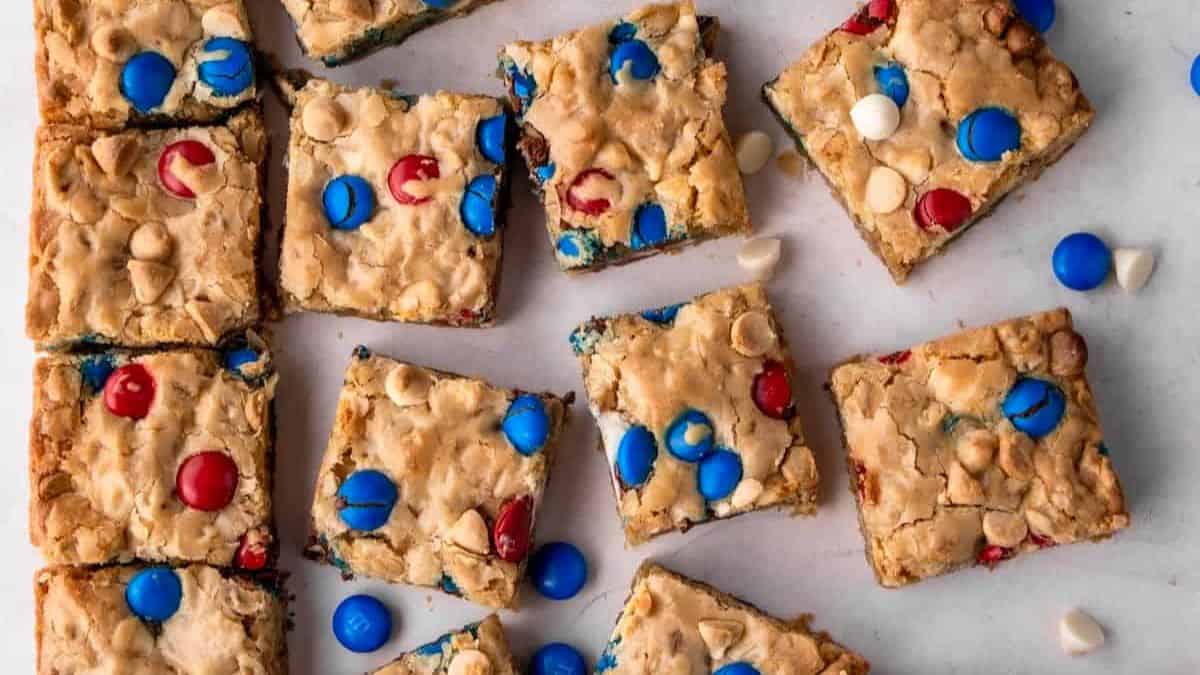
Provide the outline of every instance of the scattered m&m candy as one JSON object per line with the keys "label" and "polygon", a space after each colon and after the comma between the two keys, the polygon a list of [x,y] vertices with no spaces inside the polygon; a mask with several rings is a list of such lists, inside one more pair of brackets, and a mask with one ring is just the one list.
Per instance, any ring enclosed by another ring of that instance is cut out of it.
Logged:
{"label": "scattered m&m candy", "polygon": [[666,241],[668,235],[665,211],[661,205],[651,202],[639,206],[635,213],[631,241],[632,248],[636,250],[657,245]]}
{"label": "scattered m&m candy", "polygon": [[748,662],[740,661],[725,665],[716,670],[714,675],[760,675],[760,671]]}
{"label": "scattered m&m candy", "polygon": [[176,493],[181,502],[194,509],[209,512],[218,511],[230,503],[236,493],[239,477],[237,466],[231,457],[223,452],[211,450],[197,453],[190,456],[181,463],[176,475]]}
{"label": "scattered m&m candy", "polygon": [[952,233],[968,221],[972,215],[972,206],[970,200],[963,194],[947,188],[936,188],[921,195],[918,199],[913,214],[916,223],[924,230],[940,229],[948,233]]}
{"label": "scattered m&m candy", "polygon": [[1066,404],[1064,393],[1055,385],[1043,380],[1032,378],[1020,378],[1008,393],[1002,403],[1002,412],[1018,430],[1035,439],[1045,436],[1050,433],[1057,427],[1065,412]]}
{"label": "scattered m&m candy", "polygon": [[661,66],[654,52],[645,42],[635,39],[631,39],[615,45],[610,58],[610,75],[613,82],[619,84],[626,78],[643,81],[649,80],[655,77],[660,70]]}
{"label": "scattered m&m candy", "polygon": [[420,182],[440,178],[440,165],[435,157],[424,155],[410,154],[397,161],[389,171],[387,179],[389,190],[399,204],[415,206],[423,204],[432,200],[432,195],[414,195],[405,190],[405,185],[413,181]]}
{"label": "scattered m&m candy", "polygon": [[910,92],[909,82],[903,67],[896,63],[889,63],[875,66],[873,70],[876,82],[882,93],[892,99],[898,107],[903,107],[909,98]]}
{"label": "scattered m&m candy", "polygon": [[901,120],[900,110],[895,101],[887,95],[874,93],[863,97],[851,108],[850,117],[856,129],[864,139],[874,141],[882,141],[892,136],[899,127]]}
{"label": "scattered m&m candy", "polygon": [[722,499],[733,493],[743,476],[743,469],[740,457],[734,452],[723,449],[719,449],[704,457],[699,463],[697,475],[697,484],[699,492],[709,501],[714,501]]}
{"label": "scattered m&m candy", "polygon": [[1005,153],[1019,149],[1021,140],[1021,130],[1019,122],[1016,117],[1007,111],[996,107],[986,107],[974,111],[965,117],[957,128],[956,143],[961,154],[968,160],[979,162],[991,162],[1000,161]]}
{"label": "scattered m&m candy", "polygon": [[551,422],[541,398],[531,394],[522,394],[511,403],[501,425],[504,435],[519,453],[525,456],[532,456],[542,449],[549,437]]}
{"label": "scattered m&m candy", "polygon": [[350,528],[360,531],[373,531],[383,526],[388,520],[399,496],[397,487],[391,479],[380,471],[372,470],[358,470],[353,473],[342,483],[337,492],[340,519]]}
{"label": "scattered m&m candy", "polygon": [[1015,0],[1016,7],[1021,16],[1038,31],[1044,33],[1053,25],[1056,17],[1056,7],[1055,0]]}
{"label": "scattered m&m candy", "polygon": [[619,442],[616,460],[616,466],[617,472],[622,482],[631,487],[637,487],[646,482],[651,472],[658,453],[656,439],[650,431],[641,425],[633,425],[628,428]]}
{"label": "scattered m&m candy", "polygon": [[1076,291],[1087,291],[1099,287],[1108,277],[1112,264],[1113,256],[1107,245],[1098,237],[1090,233],[1078,232],[1061,239],[1052,254],[1052,263],[1054,274],[1063,285]]}
{"label": "scattered m&m candy", "polygon": [[478,122],[476,130],[476,142],[481,154],[490,161],[497,164],[504,165],[506,157],[508,118],[504,113]]}
{"label": "scattered m&m candy", "polygon": [[162,622],[171,618],[179,609],[182,599],[182,584],[176,572],[169,567],[152,567],[138,571],[128,582],[125,592],[125,600],[130,611],[144,621]]}
{"label": "scattered m&m candy", "polygon": [[322,202],[324,213],[331,227],[335,229],[346,231],[357,229],[371,219],[374,214],[376,203],[374,192],[370,184],[362,176],[352,175],[342,175],[329,182],[323,191]]}
{"label": "scattered m&m candy", "polygon": [[164,55],[151,51],[143,51],[130,58],[122,68],[119,86],[121,93],[139,113],[148,113],[163,103],[173,85],[176,75],[176,68]]}
{"label": "scattered m&m candy", "polygon": [[507,562],[517,563],[525,559],[530,547],[533,522],[533,502],[531,497],[523,496],[506,501],[502,506],[494,524],[492,536],[497,554],[501,559]]}
{"label": "scattered m&m candy", "polygon": [[242,537],[234,559],[235,567],[249,571],[257,571],[266,567],[269,557],[269,552],[266,543],[261,536],[253,536],[250,532]]}
{"label": "scattered m&m candy", "polygon": [[782,364],[774,361],[767,361],[763,366],[763,370],[755,376],[752,385],[752,397],[757,407],[763,414],[776,419],[786,419],[789,415],[792,404],[792,392],[788,372]]}
{"label": "scattered m&m candy", "polygon": [[564,643],[550,643],[540,648],[534,653],[530,665],[530,675],[587,675],[588,671],[584,659],[576,649]]}
{"label": "scattered m&m candy", "polygon": [[471,180],[463,196],[460,206],[460,217],[468,230],[479,237],[491,237],[496,230],[494,207],[498,185],[495,176],[488,174],[483,174]]}
{"label": "scattered m&m candy", "polygon": [[673,456],[685,462],[695,462],[699,461],[711,452],[714,446],[714,430],[710,419],[703,413],[697,410],[691,409],[679,416],[668,428],[665,435],[668,449]]}
{"label": "scattered m&m candy", "polygon": [[107,409],[115,415],[135,420],[144,418],[149,412],[155,397],[156,387],[154,378],[142,364],[132,363],[121,367],[109,375],[104,384],[104,402]]}
{"label": "scattered m&m candy", "polygon": [[216,158],[211,149],[202,143],[194,140],[184,140],[168,145],[163,151],[157,164],[157,171],[160,183],[167,192],[176,197],[183,199],[193,199],[197,196],[192,189],[172,172],[171,166],[177,157],[182,159],[192,166],[197,167],[205,166],[215,163]]}
{"label": "scattered m&m candy", "polygon": [[574,546],[565,542],[553,542],[540,547],[531,560],[529,566],[529,575],[535,588],[541,595],[554,600],[563,600],[571,598],[578,593],[586,581],[587,575],[587,563],[581,552]]}
{"label": "scattered m&m candy", "polygon": [[390,637],[392,629],[392,617],[386,606],[376,598],[368,595],[361,594],[347,597],[335,609],[332,619],[332,630],[339,643],[348,650],[358,653],[364,653],[376,651],[384,645]]}
{"label": "scattered m&m candy", "polygon": [[223,52],[224,57],[200,62],[198,69],[198,78],[218,95],[227,97],[236,96],[250,88],[255,79],[253,55],[247,43],[233,38],[225,37],[215,37],[204,44],[203,52],[207,54]]}
{"label": "scattered m&m candy", "polygon": [[620,184],[611,173],[604,169],[598,168],[590,168],[578,174],[566,189],[565,196],[568,206],[572,209],[587,215],[598,216],[608,211],[612,205],[612,198],[619,194]]}

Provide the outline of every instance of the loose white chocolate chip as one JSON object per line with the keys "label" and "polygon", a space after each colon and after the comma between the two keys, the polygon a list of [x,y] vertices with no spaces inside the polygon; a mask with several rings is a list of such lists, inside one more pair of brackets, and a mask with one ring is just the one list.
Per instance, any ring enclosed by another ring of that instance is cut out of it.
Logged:
{"label": "loose white chocolate chip", "polygon": [[151,222],[142,225],[135,230],[130,238],[129,247],[132,257],[139,260],[152,261],[160,261],[168,257],[172,250],[172,240],[166,229],[162,224]]}
{"label": "loose white chocolate chip", "polygon": [[169,285],[175,275],[174,269],[168,266],[153,262],[138,260],[129,260],[127,266],[136,299],[140,304],[151,304],[158,300]]}
{"label": "loose white chocolate chip", "polygon": [[774,150],[771,138],[764,132],[755,130],[742,135],[736,140],[735,151],[736,160],[740,172],[745,175],[752,175],[758,173],[772,157]]}
{"label": "loose white chocolate chip", "polygon": [[385,392],[390,400],[398,406],[408,406],[422,403],[427,400],[432,383],[427,374],[408,365],[400,364],[393,368],[386,377],[384,385]]}
{"label": "loose white chocolate chip", "polygon": [[877,166],[872,169],[867,181],[865,199],[869,208],[876,213],[883,214],[891,213],[903,205],[908,195],[908,187],[902,175],[894,169],[884,166]]}
{"label": "loose white chocolate chip", "polygon": [[1113,262],[1118,283],[1125,291],[1136,292],[1144,286],[1153,272],[1156,262],[1154,253],[1150,249],[1127,248],[1118,248],[1113,251]]}
{"label": "loose white chocolate chip", "polygon": [[730,336],[732,345],[735,351],[744,356],[752,358],[761,356],[772,350],[777,342],[777,336],[766,313],[758,311],[748,311],[741,314],[732,324]]}
{"label": "loose white chocolate chip", "polygon": [[740,622],[733,620],[715,619],[711,620],[701,620],[697,625],[698,631],[709,650],[710,655],[714,661],[723,659],[728,649],[740,641],[744,633],[744,627]]}
{"label": "loose white chocolate chip", "polygon": [[742,480],[736,488],[731,497],[731,505],[738,510],[754,504],[765,488],[760,481],[751,478]]}
{"label": "loose white chocolate chip", "polygon": [[1014,548],[1024,541],[1028,534],[1028,525],[1024,517],[1018,514],[999,511],[988,511],[984,516],[982,525],[985,536],[989,544],[1009,548]]}
{"label": "loose white chocolate chip", "polygon": [[346,113],[337,102],[329,98],[321,97],[313,100],[305,105],[302,115],[302,123],[305,133],[317,141],[326,142],[333,140],[340,135],[346,126],[347,118]]}
{"label": "loose white chocolate chip", "polygon": [[449,535],[450,540],[462,548],[479,555],[487,555],[490,550],[490,542],[487,524],[477,510],[472,509],[464,512],[450,530]]}
{"label": "loose white chocolate chip", "polygon": [[481,651],[473,649],[466,649],[455,654],[447,670],[447,675],[489,675],[492,670],[491,663],[487,655]]}
{"label": "loose white chocolate chip", "polygon": [[754,275],[756,279],[765,281],[772,276],[781,258],[782,245],[780,240],[775,238],[755,238],[747,241],[742,247],[737,256],[738,263],[745,270]]}
{"label": "loose white chocolate chip", "polygon": [[1093,651],[1104,644],[1105,638],[1103,629],[1092,617],[1078,609],[1073,609],[1063,616],[1059,624],[1060,643],[1063,650],[1070,655],[1081,655]]}
{"label": "loose white chocolate chip", "polygon": [[882,141],[892,136],[898,128],[901,120],[899,108],[891,98],[883,94],[875,93],[861,98],[852,108],[850,112],[851,119],[856,129],[865,139],[875,141]]}

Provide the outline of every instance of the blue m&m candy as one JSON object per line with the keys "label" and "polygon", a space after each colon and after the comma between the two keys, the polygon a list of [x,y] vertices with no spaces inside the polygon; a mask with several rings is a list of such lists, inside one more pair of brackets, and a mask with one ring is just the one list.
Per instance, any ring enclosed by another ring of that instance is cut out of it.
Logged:
{"label": "blue m&m candy", "polygon": [[533,76],[517,67],[515,64],[509,63],[506,69],[512,91],[521,104],[521,110],[527,109],[531,105],[537,89],[536,82]]}
{"label": "blue m&m candy", "polygon": [[643,41],[634,39],[615,44],[610,59],[610,75],[614,83],[619,83],[621,71],[626,71],[628,75],[637,80],[649,80],[655,77],[660,70],[660,64],[652,49]]}
{"label": "blue m&m candy", "polygon": [[635,212],[631,242],[632,248],[636,250],[657,245],[667,240],[667,226],[665,212],[661,205],[653,202],[640,205]]}
{"label": "blue m&m candy", "polygon": [[633,425],[626,430],[619,443],[616,460],[616,467],[622,482],[631,487],[641,486],[648,478],[651,472],[658,453],[656,439],[650,431],[641,425]]}
{"label": "blue m&m candy", "polygon": [[636,36],[637,30],[637,25],[623,21],[616,24],[609,34],[609,42],[614,45],[631,40]]}
{"label": "blue m&m candy", "polygon": [[476,176],[468,185],[460,205],[460,216],[467,229],[477,236],[488,237],[495,233],[495,223],[494,204],[497,188],[497,182],[495,177],[489,174]]}
{"label": "blue m&m candy", "polygon": [[1191,85],[1196,94],[1200,96],[1200,55],[1198,55],[1193,62],[1190,73],[1190,79]]}
{"label": "blue m&m candy", "polygon": [[565,267],[580,267],[592,264],[600,254],[602,250],[601,243],[593,231],[573,229],[565,232],[559,237],[555,247],[556,255]]}
{"label": "blue m&m candy", "polygon": [[151,51],[144,51],[135,55],[126,62],[122,69],[120,77],[120,92],[139,113],[147,113],[161,105],[172,87],[176,76],[175,66],[164,55]]}
{"label": "blue m&m candy", "polygon": [[551,423],[543,402],[539,397],[531,394],[524,394],[517,397],[510,405],[501,425],[503,433],[520,454],[530,457],[542,449],[549,437]]}
{"label": "blue m&m candy", "polygon": [[456,0],[422,0],[422,3],[429,7],[437,9],[447,9],[451,7]]}
{"label": "blue m&m candy", "polygon": [[715,671],[714,675],[760,675],[760,671],[749,663],[742,661],[728,664]]}
{"label": "blue m&m candy", "polygon": [[892,99],[898,107],[903,107],[909,98],[910,88],[906,73],[901,65],[894,63],[875,66],[874,71],[875,79],[882,93]]}
{"label": "blue m&m candy", "polygon": [[658,308],[645,310],[640,314],[644,319],[660,325],[668,325],[674,322],[680,310],[686,303],[679,303]]}
{"label": "blue m&m candy", "polygon": [[198,78],[220,96],[236,96],[247,90],[254,82],[254,69],[253,56],[249,47],[245,42],[230,37],[217,37],[206,42],[203,48],[204,53],[225,52],[225,57],[201,62],[198,68]]}
{"label": "blue m&m candy", "polygon": [[1033,438],[1039,438],[1048,434],[1057,427],[1065,412],[1065,397],[1061,390],[1053,384],[1043,380],[1031,378],[1020,378],[1008,393],[1002,403],[1002,412],[1016,428]]}
{"label": "blue m&m candy", "polygon": [[556,173],[557,168],[555,163],[550,162],[534,169],[534,174],[538,183],[544,183],[552,179]]}
{"label": "blue m&m candy", "polygon": [[372,531],[381,527],[387,522],[398,498],[398,490],[393,481],[380,471],[372,470],[361,470],[353,472],[342,484],[336,493],[340,504],[339,517],[349,527],[358,531]]}
{"label": "blue m&m candy", "polygon": [[1052,265],[1055,276],[1065,286],[1076,291],[1087,291],[1101,286],[1108,277],[1112,263],[1112,253],[1106,244],[1098,237],[1089,233],[1079,232],[1063,238],[1055,248],[1052,255]]}
{"label": "blue m&m candy", "polygon": [[529,575],[536,590],[545,597],[556,600],[563,600],[571,598],[579,592],[586,581],[587,573],[587,563],[579,549],[567,542],[553,542],[542,546],[532,557],[529,564]]}
{"label": "blue m&m candy", "polygon": [[1016,7],[1021,16],[1038,31],[1045,33],[1053,24],[1056,17],[1056,6],[1054,0],[1015,0]]}
{"label": "blue m&m candy", "polygon": [[182,584],[175,571],[167,567],[152,567],[138,571],[126,585],[125,598],[130,611],[142,620],[160,622],[166,621],[178,611],[182,600]]}
{"label": "blue m&m candy", "polygon": [[331,227],[340,230],[355,230],[370,220],[374,213],[376,204],[374,192],[370,184],[362,176],[352,175],[343,175],[332,180],[325,188],[322,199],[324,213]]}
{"label": "blue m&m candy", "polygon": [[563,643],[552,643],[543,646],[534,653],[530,665],[530,675],[587,675],[586,663],[580,653],[572,647]]}
{"label": "blue m&m candy", "polygon": [[697,477],[698,490],[705,499],[712,501],[723,499],[733,492],[743,477],[743,469],[741,459],[736,453],[723,449],[719,449],[703,458],[699,463]]}
{"label": "blue m&m candy", "polygon": [[956,140],[959,151],[968,160],[980,162],[992,162],[1001,160],[1005,152],[1018,150],[1020,146],[1021,134],[1020,124],[1016,118],[1006,110],[994,107],[977,109],[963,119],[958,128]]}
{"label": "blue m&m candy", "polygon": [[710,419],[703,413],[691,408],[678,417],[668,428],[665,435],[668,448],[671,454],[682,461],[691,462],[697,462],[710,453],[714,447],[713,428]]}
{"label": "blue m&m candy", "polygon": [[508,117],[505,113],[480,121],[476,129],[476,142],[481,154],[490,161],[497,164],[504,164],[506,157],[506,137]]}
{"label": "blue m&m candy", "polygon": [[258,351],[248,346],[241,347],[228,350],[223,354],[223,361],[225,368],[231,371],[237,372],[244,366],[255,362],[259,359],[260,355]]}
{"label": "blue m&m candy", "polygon": [[380,600],[368,595],[354,595],[344,599],[335,609],[332,619],[332,630],[339,643],[348,650],[359,653],[373,652],[383,646],[390,637],[392,629],[392,618],[386,606]]}
{"label": "blue m&m candy", "polygon": [[98,392],[103,390],[108,378],[115,369],[112,358],[106,355],[98,355],[84,358],[80,364],[80,372],[83,384],[92,392]]}

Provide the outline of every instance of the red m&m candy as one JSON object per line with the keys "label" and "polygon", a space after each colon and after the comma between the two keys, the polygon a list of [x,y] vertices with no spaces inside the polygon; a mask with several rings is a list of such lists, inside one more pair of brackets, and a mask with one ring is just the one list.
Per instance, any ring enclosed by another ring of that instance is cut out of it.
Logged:
{"label": "red m&m candy", "polygon": [[505,561],[515,563],[522,561],[528,553],[531,542],[532,516],[532,500],[529,495],[509,500],[501,508],[493,529],[493,539],[498,556]]}
{"label": "red m&m candy", "polygon": [[154,378],[145,367],[137,363],[132,363],[121,367],[111,374],[105,382],[104,391],[104,402],[109,411],[118,416],[137,420],[143,418],[148,414],[154,400],[156,388]]}
{"label": "red m&m candy", "polygon": [[894,7],[892,0],[871,0],[868,4],[844,22],[840,29],[858,35],[868,35],[877,28],[891,19]]}
{"label": "red m&m candy", "polygon": [[411,181],[424,181],[440,178],[440,169],[437,159],[431,156],[411,154],[402,158],[390,169],[388,177],[388,186],[392,196],[402,205],[418,205],[426,203],[432,200],[431,195],[416,196],[404,190],[404,185]]}
{"label": "red m&m candy", "polygon": [[988,545],[977,555],[977,564],[991,566],[993,566],[1004,560],[1011,558],[1014,554],[1013,550],[1003,547],[995,545]]}
{"label": "red m&m candy", "polygon": [[241,543],[236,553],[234,563],[236,567],[250,571],[256,571],[264,568],[268,560],[268,552],[266,544],[260,537],[252,536],[252,532],[243,535]]}
{"label": "red m&m candy", "polygon": [[759,374],[755,376],[752,387],[752,396],[755,403],[761,412],[770,417],[778,419],[787,419],[792,403],[792,393],[788,373],[781,363],[773,361],[767,361]]}
{"label": "red m&m candy", "polygon": [[194,509],[211,512],[222,509],[232,501],[237,488],[239,477],[237,467],[231,457],[220,451],[211,450],[197,453],[187,458],[179,467],[176,479],[176,494],[183,503]]}
{"label": "red m&m candy", "polygon": [[972,214],[972,207],[970,201],[967,197],[956,191],[944,188],[938,188],[925,193],[918,199],[914,212],[914,217],[918,225],[925,230],[939,228],[948,232],[953,232],[970,218]]}
{"label": "red m&m candy", "polygon": [[588,215],[596,216],[607,212],[612,206],[611,200],[604,193],[603,188],[610,187],[616,183],[615,177],[606,170],[598,168],[592,168],[578,174],[566,190],[566,200],[570,208]]}
{"label": "red m&m candy", "polygon": [[190,140],[184,140],[170,145],[165,148],[159,159],[157,169],[159,178],[163,187],[168,193],[183,199],[193,199],[197,196],[194,191],[171,172],[171,165],[177,156],[194,166],[204,166],[214,163],[216,159],[214,153],[206,146],[198,141]]}

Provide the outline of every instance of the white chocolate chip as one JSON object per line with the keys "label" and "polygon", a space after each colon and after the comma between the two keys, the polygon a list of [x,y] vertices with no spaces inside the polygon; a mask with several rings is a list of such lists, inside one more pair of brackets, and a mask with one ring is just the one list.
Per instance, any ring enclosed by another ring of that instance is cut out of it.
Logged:
{"label": "white chocolate chip", "polygon": [[772,157],[774,150],[770,136],[761,131],[755,130],[742,135],[737,140],[735,146],[735,154],[738,167],[740,172],[745,175],[752,175],[758,173]]}
{"label": "white chocolate chip", "polygon": [[382,96],[376,94],[372,94],[367,97],[362,106],[361,117],[364,124],[368,127],[374,128],[382,124],[389,114],[387,105]]}
{"label": "white chocolate chip", "polygon": [[392,369],[386,377],[384,384],[385,392],[390,400],[395,404],[402,407],[420,404],[428,400],[429,391],[433,383],[427,374],[423,371],[404,364],[399,364]]}
{"label": "white chocolate chip", "polygon": [[329,98],[321,97],[313,100],[305,105],[302,115],[302,123],[305,133],[317,141],[326,142],[333,140],[341,134],[346,126],[347,116],[345,112],[337,102]]}
{"label": "white chocolate chip", "polygon": [[781,258],[782,245],[780,240],[775,238],[757,238],[746,241],[737,255],[738,264],[745,270],[753,274],[756,279],[765,281],[772,276]]}
{"label": "white chocolate chip", "polygon": [[963,435],[958,441],[956,447],[956,454],[963,467],[972,474],[979,474],[991,465],[997,449],[998,440],[993,433],[984,429],[975,429]]}
{"label": "white chocolate chip", "polygon": [[1014,548],[1024,541],[1028,534],[1028,525],[1024,517],[1018,514],[999,511],[988,511],[984,516],[982,524],[984,534],[989,544],[1009,548]]}
{"label": "white chocolate chip", "polygon": [[1113,251],[1113,262],[1118,283],[1125,291],[1136,292],[1144,286],[1153,272],[1156,262],[1154,253],[1150,249],[1128,248],[1118,248]]}
{"label": "white chocolate chip", "polygon": [[202,29],[205,35],[212,36],[231,37],[241,39],[246,38],[245,29],[241,20],[232,6],[227,5],[214,7],[205,12],[201,20]]}
{"label": "white chocolate chip", "polygon": [[1092,617],[1078,609],[1073,609],[1063,616],[1059,624],[1060,645],[1065,652],[1071,655],[1081,655],[1093,651],[1104,644],[1105,638],[1103,629]]}
{"label": "white chocolate chip", "polygon": [[159,299],[175,276],[175,270],[168,266],[158,263],[140,260],[129,260],[127,266],[136,299],[140,304],[151,304]]}
{"label": "white chocolate chip", "polygon": [[343,17],[358,19],[364,21],[370,21],[374,15],[374,11],[369,0],[332,0],[330,3],[330,9],[336,14]]}
{"label": "white chocolate chip", "polygon": [[118,178],[127,174],[134,164],[138,154],[139,146],[135,136],[122,134],[102,137],[95,140],[91,147],[92,154],[98,165],[107,175]]}
{"label": "white chocolate chip", "polygon": [[447,675],[489,675],[492,670],[491,662],[486,654],[476,649],[466,649],[455,654],[447,670]]}
{"label": "white chocolate chip", "polygon": [[184,305],[185,311],[194,322],[207,342],[216,342],[221,335],[223,331],[221,330],[226,323],[226,319],[221,308],[216,303],[205,300],[191,300]]}
{"label": "white chocolate chip", "polygon": [[479,555],[487,555],[490,550],[490,541],[488,529],[485,521],[478,511],[471,509],[464,512],[449,531],[449,537],[451,541],[464,549]]}
{"label": "white chocolate chip", "polygon": [[908,187],[902,175],[894,169],[884,166],[876,166],[871,171],[866,186],[865,200],[869,208],[876,213],[883,214],[891,213],[903,205],[908,195]]}
{"label": "white chocolate chip", "polygon": [[130,238],[129,247],[132,257],[139,260],[154,261],[160,261],[168,257],[172,250],[172,240],[165,227],[161,223],[150,222],[142,225],[133,232]]}
{"label": "white chocolate chip", "polygon": [[733,620],[714,619],[710,620],[701,620],[697,625],[698,631],[705,643],[713,660],[720,660],[724,658],[727,650],[741,640],[745,630],[744,626],[740,622]]}
{"label": "white chocolate chip", "polygon": [[636,592],[630,601],[629,605],[634,615],[641,617],[647,617],[654,611],[654,598],[650,591],[646,588],[642,588]]}
{"label": "white chocolate chip", "polygon": [[875,141],[882,141],[892,136],[898,128],[900,123],[900,110],[894,101],[886,95],[875,93],[861,98],[852,108],[850,112],[851,119],[856,129],[865,139]]}
{"label": "white chocolate chip", "polygon": [[91,45],[94,52],[103,59],[114,62],[120,62],[126,60],[135,53],[137,46],[133,36],[121,26],[114,24],[106,24],[96,28],[91,37]]}
{"label": "white chocolate chip", "polygon": [[731,504],[736,509],[741,509],[753,504],[763,492],[764,488],[763,484],[755,479],[749,478],[741,481],[736,488],[731,497]]}
{"label": "white chocolate chip", "polygon": [[777,336],[766,313],[758,311],[749,311],[741,314],[732,324],[730,335],[732,345],[735,351],[744,356],[752,358],[758,357],[769,352],[776,346]]}

